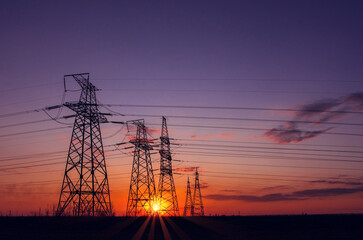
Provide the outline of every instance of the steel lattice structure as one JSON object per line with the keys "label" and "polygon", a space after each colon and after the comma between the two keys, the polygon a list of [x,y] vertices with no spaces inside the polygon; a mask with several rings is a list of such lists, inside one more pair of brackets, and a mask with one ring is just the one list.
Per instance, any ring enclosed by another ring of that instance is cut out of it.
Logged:
{"label": "steel lattice structure", "polygon": [[200,187],[199,178],[198,168],[196,168],[195,177],[194,191],[193,198],[193,203],[191,209],[191,215],[194,216],[204,216],[204,209]]}
{"label": "steel lattice structure", "polygon": [[167,127],[166,118],[162,116],[162,124],[161,135],[160,139],[161,141],[159,153],[160,153],[160,175],[158,189],[157,199],[159,206],[160,204],[159,211],[160,214],[166,216],[179,216],[179,210],[177,198],[173,176],[172,163],[172,159],[170,149],[170,141]]}
{"label": "steel lattice structure", "polygon": [[64,105],[72,110],[76,113],[71,140],[69,148],[63,181],[58,205],[56,213],[57,216],[65,215],[82,216],[107,216],[112,214],[108,179],[100,128],[100,124],[108,120],[99,112],[96,97],[97,88],[90,82],[88,73],[64,75],[64,84],[66,84],[66,79],[73,78],[82,88],[81,94],[78,102],[74,103],[67,102]]}
{"label": "steel lattice structure", "polygon": [[152,148],[147,138],[147,134],[145,125],[143,120],[135,120],[130,122],[137,126],[135,138],[130,140],[130,141],[134,146],[133,164],[132,168],[130,186],[128,199],[126,213],[127,216],[140,216],[151,215],[153,210],[153,205],[156,200],[156,195],[155,184],[151,160],[150,151]]}
{"label": "steel lattice structure", "polygon": [[192,213],[192,209],[193,203],[191,192],[189,177],[188,176],[187,187],[186,198],[184,207],[183,216],[187,216],[189,211],[189,215],[193,214]]}

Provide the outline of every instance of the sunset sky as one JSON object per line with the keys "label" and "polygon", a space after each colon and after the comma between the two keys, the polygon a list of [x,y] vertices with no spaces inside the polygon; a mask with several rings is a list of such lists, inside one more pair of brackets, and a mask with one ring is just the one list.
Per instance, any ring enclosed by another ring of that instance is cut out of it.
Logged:
{"label": "sunset sky", "polygon": [[[1,81],[0,98],[0,210],[2,214],[26,215],[33,211],[51,209],[58,201],[74,119],[70,118],[53,121],[47,114],[53,117],[72,115],[72,110],[32,111],[51,106],[78,99],[80,93],[78,85],[69,81],[68,90],[64,95],[63,74],[90,72],[90,81],[101,90],[97,92],[98,102],[112,106],[99,108],[103,112],[121,113],[125,116],[109,116],[109,121],[122,121],[144,118],[150,134],[155,138],[160,136],[161,116],[166,116],[172,144],[174,176],[180,210],[184,207],[187,178],[193,179],[192,167],[199,167],[205,214],[238,214],[245,215],[323,213],[363,213],[363,199],[363,5],[362,1],[301,0],[291,1],[187,1],[6,1],[0,7],[0,77]],[[125,214],[130,179],[132,158],[127,150],[119,151],[113,145],[126,140],[127,129],[119,125],[107,123],[101,126],[111,193],[111,199],[117,215]],[[152,157],[157,184],[158,178],[159,156],[155,153]]]}

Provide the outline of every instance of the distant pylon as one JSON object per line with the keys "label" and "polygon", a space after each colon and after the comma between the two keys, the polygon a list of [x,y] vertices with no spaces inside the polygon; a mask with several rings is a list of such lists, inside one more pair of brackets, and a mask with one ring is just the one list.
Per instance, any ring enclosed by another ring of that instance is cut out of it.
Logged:
{"label": "distant pylon", "polygon": [[148,142],[146,128],[143,120],[130,121],[136,126],[136,134],[134,138],[129,141],[134,144],[134,148],[133,163],[131,177],[129,193],[126,212],[126,216],[140,216],[151,215],[153,210],[153,205],[155,201],[156,195],[155,185],[153,172],[150,154],[150,150],[152,150],[152,146]]}
{"label": "distant pylon", "polygon": [[198,167],[196,167],[195,178],[194,191],[193,198],[193,202],[191,210],[191,215],[194,216],[204,216],[204,207],[202,202],[202,198],[200,188],[199,178]]}
{"label": "distant pylon", "polygon": [[186,198],[184,208],[183,216],[187,216],[189,211],[189,215],[193,215],[192,214],[193,201],[191,193],[189,177],[188,176],[187,187]]}
{"label": "distant pylon", "polygon": [[158,189],[158,196],[157,200],[159,205],[159,214],[166,216],[179,216],[179,210],[177,198],[173,176],[172,167],[172,159],[170,149],[170,141],[169,139],[166,118],[162,116],[162,127],[160,141],[161,139],[160,150],[159,149],[160,157],[160,175]]}
{"label": "distant pylon", "polygon": [[68,154],[62,186],[58,205],[56,213],[57,216],[65,215],[84,216],[106,216],[112,214],[108,179],[102,141],[100,127],[100,123],[108,121],[98,110],[96,95],[97,88],[90,82],[88,73],[64,75],[64,84],[66,87],[66,79],[73,78],[82,88],[81,94],[78,102],[74,103],[67,102],[63,105],[73,110],[76,114]]}

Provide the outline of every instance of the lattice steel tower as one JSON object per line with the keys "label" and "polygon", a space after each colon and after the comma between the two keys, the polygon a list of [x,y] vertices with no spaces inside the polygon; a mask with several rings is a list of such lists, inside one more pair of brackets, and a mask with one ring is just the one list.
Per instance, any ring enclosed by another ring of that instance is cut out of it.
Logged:
{"label": "lattice steel tower", "polygon": [[153,149],[149,142],[147,138],[147,134],[145,125],[143,120],[130,121],[137,127],[136,132],[134,139],[129,140],[134,146],[133,164],[132,169],[129,193],[126,212],[126,216],[138,216],[151,215],[153,210],[153,205],[156,200],[156,194],[154,178],[150,154],[150,150]]}
{"label": "lattice steel tower", "polygon": [[100,128],[100,124],[108,120],[99,112],[96,99],[96,92],[98,89],[90,82],[88,73],[64,75],[64,84],[66,87],[66,79],[72,78],[80,85],[82,89],[79,101],[75,103],[67,102],[63,105],[73,110],[76,114],[68,154],[62,186],[58,205],[56,213],[57,216],[65,215],[84,216],[106,216],[112,214],[108,179]]}
{"label": "lattice steel tower", "polygon": [[185,203],[184,208],[183,216],[187,216],[189,211],[189,215],[193,214],[192,213],[192,210],[193,202],[191,193],[189,177],[188,176],[187,186],[186,199]]}
{"label": "lattice steel tower", "polygon": [[173,176],[172,167],[172,159],[170,149],[170,141],[167,127],[166,118],[162,116],[162,124],[161,135],[160,139],[161,141],[159,153],[160,153],[160,175],[158,189],[157,199],[159,206],[160,204],[159,210],[160,214],[166,216],[179,216],[179,210],[177,198]]}
{"label": "lattice steel tower", "polygon": [[202,202],[202,198],[200,188],[199,178],[198,167],[196,167],[195,178],[194,191],[193,198],[193,202],[191,210],[191,215],[194,216],[204,216],[204,207]]}

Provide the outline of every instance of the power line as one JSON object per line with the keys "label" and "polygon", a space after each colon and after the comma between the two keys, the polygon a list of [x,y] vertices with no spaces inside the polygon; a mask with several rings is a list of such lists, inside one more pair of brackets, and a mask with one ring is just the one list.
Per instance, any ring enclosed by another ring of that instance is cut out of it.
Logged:
{"label": "power line", "polygon": [[35,102],[43,100],[52,99],[62,97],[62,95],[56,95],[52,96],[39,98],[33,98],[30,100],[24,101],[20,101],[4,104],[0,104],[1,107],[5,106],[9,106],[14,105],[26,103]]}
{"label": "power line", "polygon": [[[320,167],[306,166],[286,165],[281,165],[261,164],[253,164],[243,163],[227,162],[223,162],[203,161],[197,161],[183,160],[179,160],[183,162],[202,163],[212,164],[223,165],[227,165],[244,166],[263,167],[268,167],[285,168],[289,168],[308,169],[318,169],[335,170],[339,170],[358,171],[362,171],[363,169],[361,168],[346,168],[326,167]],[[192,154],[187,154],[190,155],[194,155]]]}
{"label": "power line", "polygon": [[[208,142],[227,143],[232,143],[241,144],[239,143],[248,144],[269,145],[278,145],[275,143],[257,142],[238,141],[224,140],[209,140],[205,139],[201,140],[193,139],[172,139],[175,140],[197,142]],[[345,145],[327,144],[312,144],[298,143],[298,146],[312,146],[316,147],[318,146],[329,147],[333,147],[354,148],[362,148],[362,146],[350,145]]]}
{"label": "power line", "polygon": [[[325,179],[320,177],[295,176],[284,175],[272,174],[261,174],[241,173],[236,173],[208,171],[202,171],[201,174],[205,176],[209,176],[209,174],[203,174],[206,173],[212,173],[232,175],[236,174],[238,175],[242,175],[242,178],[241,176],[239,177],[233,176],[233,178],[237,178],[256,179],[267,179],[265,178],[243,177],[243,175],[259,176],[263,176],[282,177],[286,177],[290,178],[290,177],[298,179],[300,181],[306,182],[310,182],[316,179]],[[22,184],[31,185],[44,184],[48,184],[59,183],[59,180],[45,180],[41,181],[28,181],[27,183],[21,182],[14,183],[17,184]],[[116,176],[125,175],[129,173],[122,173],[120,174],[112,174],[112,176]],[[300,180],[299,178],[311,179],[310,181],[306,180]],[[291,179],[278,179],[281,180],[287,180],[292,181]],[[4,184],[11,184],[9,183],[1,183]],[[125,176],[126,179],[129,176]],[[118,180],[121,177],[117,177]],[[271,178],[266,178],[269,179]]]}
{"label": "power line", "polygon": [[[215,175],[203,174],[203,176],[217,178],[230,178],[245,179],[249,179],[266,180],[272,180],[283,181],[296,182],[296,180],[289,179],[273,178],[263,178],[253,177],[233,176],[225,176]],[[310,182],[312,181],[300,180],[298,181],[303,182]]]}
{"label": "power line", "polygon": [[[299,179],[301,178],[314,180],[318,179],[322,179],[322,177],[318,177],[300,176],[283,175],[279,174],[261,174],[247,173],[241,172],[237,173],[229,172],[211,171],[204,171],[204,170],[200,172],[202,173],[200,174],[205,175],[210,175],[208,174],[203,174],[206,173],[214,173],[226,175],[238,175],[245,176],[243,175],[260,176],[266,176],[279,177],[283,177]],[[309,180],[308,182],[310,182]],[[363,186],[363,183],[362,184]]]}
{"label": "power line", "polygon": [[[316,161],[331,162],[346,162],[359,163],[363,163],[363,161],[353,160],[340,159],[320,158],[307,158],[297,157],[281,156],[261,155],[243,154],[225,153],[211,152],[191,151],[181,151],[179,150],[174,152],[185,154],[189,153],[193,153],[200,154],[199,156],[210,156],[231,157],[246,157],[250,158],[267,159],[277,159],[293,161],[301,161],[299,160],[306,161],[311,161],[318,162]],[[247,152],[260,153],[257,151],[245,151]]]}
{"label": "power line", "polygon": [[1,174],[1,176],[12,175],[22,175],[31,174],[46,173],[61,172],[65,171],[63,170],[45,170],[43,171],[24,172],[17,172],[9,173]]}
{"label": "power line", "polygon": [[[363,153],[363,151],[359,151],[341,150],[321,149],[300,148],[288,148],[270,147],[266,147],[246,146],[241,146],[225,145],[205,144],[184,144],[182,145],[193,146],[201,146],[214,147],[212,148],[219,147],[237,148],[241,148],[246,149],[244,148],[251,149],[261,149],[278,150],[297,151],[305,151],[322,152],[326,152],[326,151],[330,152],[349,153]],[[337,155],[333,155],[331,156],[335,156]],[[328,156],[326,155],[325,155],[323,156]],[[352,157],[350,156],[349,156],[347,157]]]}
{"label": "power line", "polygon": [[[321,180],[322,179],[331,178],[329,177],[323,177],[305,176],[288,175],[278,174],[269,174],[249,173],[241,172],[237,173],[233,172],[229,172],[211,171],[201,171],[202,175],[204,173],[213,173],[231,175],[243,175],[260,176],[264,176],[281,177],[294,178],[299,179],[299,178],[315,180],[317,179]],[[363,181],[362,184],[363,186]]]}
{"label": "power line", "polygon": [[30,165],[14,167],[2,168],[0,170],[1,171],[11,170],[25,168],[36,167],[40,167],[52,165],[59,164],[64,164],[64,161],[58,161],[60,162],[50,163],[46,163],[38,164]]}
{"label": "power line", "polygon": [[1,162],[6,161],[10,161],[22,159],[25,159],[37,157],[43,157],[41,156],[47,157],[47,155],[51,155],[65,153],[65,151],[55,151],[51,152],[45,152],[32,154],[22,155],[11,156],[9,157],[0,159]]}
{"label": "power line", "polygon": [[[60,157],[41,159],[43,160],[28,161],[22,162],[18,162],[6,165],[1,165],[0,168],[2,167],[15,166],[21,165],[34,163],[41,162],[45,162],[62,159],[64,157],[61,157],[59,156]],[[7,162],[7,161],[22,160],[28,158],[34,158],[37,156],[42,157],[42,156],[46,157],[46,155],[44,154],[36,154],[32,155],[28,155],[23,158],[17,157],[0,160]],[[118,158],[122,158],[117,154],[107,155],[108,160],[109,159],[115,159],[111,157],[117,156]],[[111,165],[114,166],[123,166],[121,165]],[[57,152],[52,152],[54,153],[57,155],[58,155]],[[24,168],[27,167],[26,165]],[[23,168],[22,166],[21,168]]]}
{"label": "power line", "polygon": [[12,133],[10,134],[0,135],[0,137],[6,137],[22,135],[27,134],[42,132],[58,130],[63,129],[69,128],[72,126],[66,126],[64,127],[60,127],[44,129],[37,130],[24,132]]}
{"label": "power line", "polygon": [[41,87],[48,86],[58,85],[62,83],[58,81],[56,82],[50,82],[43,84],[36,85],[30,86],[21,87],[17,88],[13,88],[9,89],[1,90],[0,93],[8,92],[12,91],[16,91],[21,90],[28,89]]}
{"label": "power line", "polygon": [[[64,170],[46,170],[44,171],[23,172],[19,172],[9,173],[1,174],[1,176],[10,175],[16,175],[33,174],[41,173],[58,172],[64,172]],[[129,166],[132,164],[130,163],[126,164],[116,164],[108,165],[109,167],[120,166]],[[53,165],[58,165],[65,162],[56,162],[58,163],[54,163]],[[28,166],[21,166],[23,167],[19,167],[18,169],[30,167]],[[44,161],[48,161],[46,160],[41,160],[38,162]],[[115,159],[113,158],[107,158],[110,159]],[[29,166],[32,167],[37,167],[35,166]],[[54,159],[54,160],[58,160],[59,158],[58,159]],[[25,164],[27,163],[23,163],[21,164]],[[2,166],[0,166],[0,167],[4,167]],[[39,166],[38,164],[37,166]],[[113,175],[112,173],[111,175]]]}
{"label": "power line", "polygon": [[[216,129],[221,129],[238,130],[242,130],[261,131],[266,131],[270,129],[258,128],[254,128],[240,127],[236,127],[218,126],[214,126],[196,125],[190,125],[176,124],[172,124],[169,126],[178,127],[199,128]],[[363,134],[352,133],[336,132],[321,132],[321,134],[336,135],[358,136],[363,136]],[[285,130],[280,130],[276,129],[275,131],[279,132],[283,132]],[[158,125],[156,124],[148,124],[151,125]]]}
{"label": "power line", "polygon": [[54,121],[51,119],[44,119],[42,120],[32,121],[19,123],[6,125],[0,126],[0,129],[3,128],[15,127],[20,126],[39,123],[46,122]]}
{"label": "power line", "polygon": [[[194,119],[211,120],[222,120],[243,121],[250,121],[271,122],[284,122],[305,123],[319,123],[316,121],[312,121],[292,120],[284,120],[280,119],[278,120],[272,119],[268,119],[248,118],[240,118],[220,117],[215,117],[195,116],[191,116],[171,115],[167,115],[164,117],[171,118]],[[324,124],[333,125],[338,125],[359,126],[363,126],[363,124],[355,123],[348,123],[342,122],[344,123],[336,122],[324,122]],[[145,117],[155,117],[160,118],[161,116],[160,115],[140,114],[123,114],[124,116]]]}
{"label": "power line", "polygon": [[242,110],[273,111],[285,111],[306,112],[314,112],[335,113],[340,113],[359,114],[363,114],[363,112],[357,111],[322,111],[309,109],[305,110],[288,108],[269,108],[247,107],[238,107],[216,106],[198,106],[176,105],[147,105],[125,104],[103,104],[104,106],[113,107],[125,107],[146,108],[172,108],[177,109],[175,108],[190,109],[199,109],[230,110]]}
{"label": "power line", "polygon": [[[296,182],[298,180],[304,182],[311,182],[315,180],[313,179],[324,179],[326,178],[318,177],[298,176],[285,175],[277,174],[263,174],[243,173],[236,173],[213,171],[203,171],[202,174],[204,176],[214,176],[216,175],[204,174],[207,173],[213,173],[222,174],[222,176],[217,175],[219,176],[217,177],[236,178],[253,179],[274,180],[292,181]],[[45,183],[49,184],[55,183],[60,181],[58,180],[46,180],[42,181],[31,181],[25,184],[29,185],[33,185]],[[297,178],[293,180],[291,179],[272,178],[248,177],[244,177],[243,175],[256,176],[267,176],[278,177]],[[112,176],[125,175],[129,173],[122,173],[120,174],[112,174]],[[238,174],[236,175],[241,175],[243,176],[224,176],[224,174],[229,175],[233,175]],[[302,178],[309,179],[311,180],[301,180],[298,178]],[[19,183],[14,183],[17,184],[23,184],[23,182]],[[126,179],[129,176],[125,176]],[[117,177],[118,180],[121,177]],[[5,184],[10,184],[8,183],[2,183]],[[341,183],[344,184],[344,182]]]}
{"label": "power line", "polygon": [[281,159],[292,161],[302,161],[300,160],[307,161],[312,161],[316,162],[317,161],[338,162],[346,162],[359,163],[363,163],[363,161],[354,160],[334,159],[311,158],[303,158],[295,157],[279,156],[259,155],[240,154],[222,153],[215,153],[205,152],[195,151],[191,151],[187,150],[189,151],[175,151],[173,152],[181,153],[185,155],[190,155],[190,153],[201,156],[210,156],[231,157],[245,157],[263,159]]}
{"label": "power line", "polygon": [[[248,179],[265,180],[273,180],[282,181],[295,182],[299,181],[300,182],[305,182],[310,183],[314,180],[299,180],[293,179],[275,178],[258,177],[254,177],[236,176],[229,176],[221,175],[205,174],[202,172],[201,171],[201,175],[205,177],[221,178],[225,178],[242,179]],[[272,176],[279,176],[277,175],[269,175]],[[269,176],[267,175],[266,175],[264,176]],[[363,186],[363,183],[362,184]]]}
{"label": "power line", "polygon": [[[55,180],[51,179],[49,180],[37,181],[29,180],[31,181],[27,180],[28,181],[27,183],[21,182],[17,182],[14,184],[24,184],[29,185],[43,183],[52,183],[59,182],[59,180]],[[1,183],[4,184],[12,184],[10,183]]]}
{"label": "power line", "polygon": [[[191,151],[177,151],[185,154],[196,153],[203,156],[212,156],[235,157],[240,157],[242,156],[247,157],[275,159],[302,160],[324,161],[353,162],[363,162],[359,161],[340,159],[333,159],[311,158],[302,158],[298,157],[290,158],[282,156],[257,155],[241,154],[231,154],[213,153],[209,152]],[[54,152],[50,152],[34,154],[29,155],[15,156],[8,158],[0,159],[0,161],[7,161],[20,160],[28,158],[43,157],[47,157],[47,155],[51,155],[63,153],[63,151],[56,151]],[[28,162],[24,162],[0,166],[0,167],[13,166],[33,163],[52,160],[56,160],[61,159],[58,157],[56,158],[39,160]],[[112,155],[107,155],[108,158],[115,156],[119,157],[117,153]],[[266,153],[264,152],[256,151],[246,151],[249,152]],[[223,150],[221,149],[205,149],[207,150]],[[191,148],[194,149],[203,149],[205,148]],[[327,156],[325,155],[317,155],[320,156]],[[265,152],[270,154],[271,152]],[[292,154],[291,152],[286,154]],[[24,167],[30,167],[28,165]],[[335,156],[334,154],[330,156]],[[111,146],[113,145],[108,145]]]}
{"label": "power line", "polygon": [[225,89],[223,90],[205,89],[155,89],[101,89],[104,91],[109,91],[130,92],[160,92],[172,94],[177,93],[212,93],[210,94],[219,93],[258,93],[283,94],[344,94],[343,92],[339,92],[309,91],[284,91],[262,90],[251,90],[241,89],[237,90]]}
{"label": "power line", "polygon": [[219,78],[166,78],[134,78],[130,77],[132,78],[95,78],[92,80],[99,81],[133,81],[199,81],[253,81],[251,82],[260,81],[281,82],[325,82],[330,83],[335,82],[339,83],[344,82],[344,83],[348,82],[353,83],[362,83],[362,81],[360,80],[349,80],[343,79],[345,80],[331,79],[294,79],[272,78]]}
{"label": "power line", "polygon": [[34,110],[29,110],[17,112],[5,114],[0,115],[0,118],[10,117],[20,115],[32,113],[36,112],[40,112],[44,110],[42,109],[32,109]]}
{"label": "power line", "polygon": [[8,167],[21,165],[34,163],[43,162],[45,161],[50,162],[55,160],[59,160],[60,158],[58,157],[56,158],[49,158],[51,159],[47,158],[46,160],[42,159],[44,160],[29,161],[29,162],[16,163],[4,165],[1,165],[0,168],[4,167]]}

